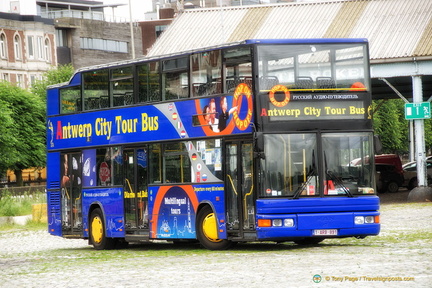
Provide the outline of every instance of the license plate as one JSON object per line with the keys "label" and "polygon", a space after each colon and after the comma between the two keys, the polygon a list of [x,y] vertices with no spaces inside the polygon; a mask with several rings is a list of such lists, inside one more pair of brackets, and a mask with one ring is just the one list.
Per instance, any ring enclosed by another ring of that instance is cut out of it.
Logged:
{"label": "license plate", "polygon": [[316,236],[337,236],[338,234],[338,233],[337,229],[316,229],[318,230],[313,230],[313,235]]}

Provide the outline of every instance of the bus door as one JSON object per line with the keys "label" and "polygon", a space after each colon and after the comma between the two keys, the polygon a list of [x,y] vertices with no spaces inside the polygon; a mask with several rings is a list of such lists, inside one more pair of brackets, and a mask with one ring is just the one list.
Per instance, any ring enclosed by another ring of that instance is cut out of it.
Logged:
{"label": "bus door", "polygon": [[226,142],[225,149],[225,177],[227,216],[227,226],[228,232],[232,235],[237,235],[241,237],[246,237],[245,232],[256,230],[255,229],[254,189],[253,184],[253,146],[251,142],[238,141]]}
{"label": "bus door", "polygon": [[124,149],[124,169],[125,173],[124,184],[124,194],[125,216],[125,224],[126,232],[130,234],[134,234],[134,231],[141,230],[148,230],[148,214],[147,177],[147,154],[146,149],[142,148],[137,149]]}
{"label": "bus door", "polygon": [[81,234],[82,232],[82,179],[82,160],[81,153],[70,153],[61,155],[61,179],[62,223],[62,227],[64,235],[73,235],[77,233]]}

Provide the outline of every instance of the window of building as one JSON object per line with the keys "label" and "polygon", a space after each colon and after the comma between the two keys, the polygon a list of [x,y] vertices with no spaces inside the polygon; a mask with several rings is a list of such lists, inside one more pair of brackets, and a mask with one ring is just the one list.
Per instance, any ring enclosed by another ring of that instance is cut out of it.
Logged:
{"label": "window of building", "polygon": [[31,76],[30,74],[30,85],[32,85],[33,86],[36,80],[37,80],[36,75],[32,74]]}
{"label": "window of building", "polygon": [[43,38],[44,37],[38,36],[37,39],[37,48],[38,54],[37,56],[39,60],[43,60],[44,58],[43,51],[44,53],[43,45],[44,47]]}
{"label": "window of building", "polygon": [[55,30],[56,34],[56,43],[57,47],[67,47],[67,35],[66,30],[61,29],[57,29]]}
{"label": "window of building", "polygon": [[14,47],[15,59],[17,59],[17,60],[22,58],[21,53],[21,39],[19,35],[15,35],[14,40]]}
{"label": "window of building", "polygon": [[3,73],[2,76],[2,80],[7,81],[9,81],[9,74],[7,73]]}
{"label": "window of building", "polygon": [[4,59],[5,58],[7,58],[7,46],[6,37],[4,33],[1,33],[0,36],[0,57]]}
{"label": "window of building", "polygon": [[128,53],[127,44],[127,42],[121,41],[103,39],[95,38],[91,38],[81,37],[80,40],[81,49],[85,49],[100,50],[114,52],[124,53]]}
{"label": "window of building", "polygon": [[168,25],[157,25],[155,28],[156,38],[157,38],[167,29]]}
{"label": "window of building", "polygon": [[21,88],[25,88],[24,77],[22,74],[18,74],[16,75],[17,79],[17,86]]}
{"label": "window of building", "polygon": [[27,36],[27,40],[28,54],[29,59],[34,59],[35,50],[34,49],[34,36]]}
{"label": "window of building", "polygon": [[48,38],[45,39],[44,47],[44,51],[45,59],[46,61],[50,61],[51,57],[50,48],[51,47],[50,42]]}

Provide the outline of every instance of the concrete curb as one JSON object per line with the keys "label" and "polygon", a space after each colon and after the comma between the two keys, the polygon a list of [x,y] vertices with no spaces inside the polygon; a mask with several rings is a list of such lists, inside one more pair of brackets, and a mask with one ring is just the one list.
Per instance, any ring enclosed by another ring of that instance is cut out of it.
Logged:
{"label": "concrete curb", "polygon": [[23,216],[10,216],[0,217],[0,225],[7,224],[27,225],[27,222],[32,220],[32,215],[25,215]]}

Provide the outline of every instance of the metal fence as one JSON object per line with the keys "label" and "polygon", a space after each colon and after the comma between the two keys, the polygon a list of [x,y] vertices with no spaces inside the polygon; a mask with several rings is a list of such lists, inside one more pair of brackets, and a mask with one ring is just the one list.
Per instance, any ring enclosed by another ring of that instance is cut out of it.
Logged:
{"label": "metal fence", "polygon": [[37,186],[28,186],[16,187],[0,188],[0,200],[4,194],[5,196],[6,192],[7,194],[13,196],[32,195],[33,195],[41,193],[45,193],[46,186],[44,185],[39,185]]}

